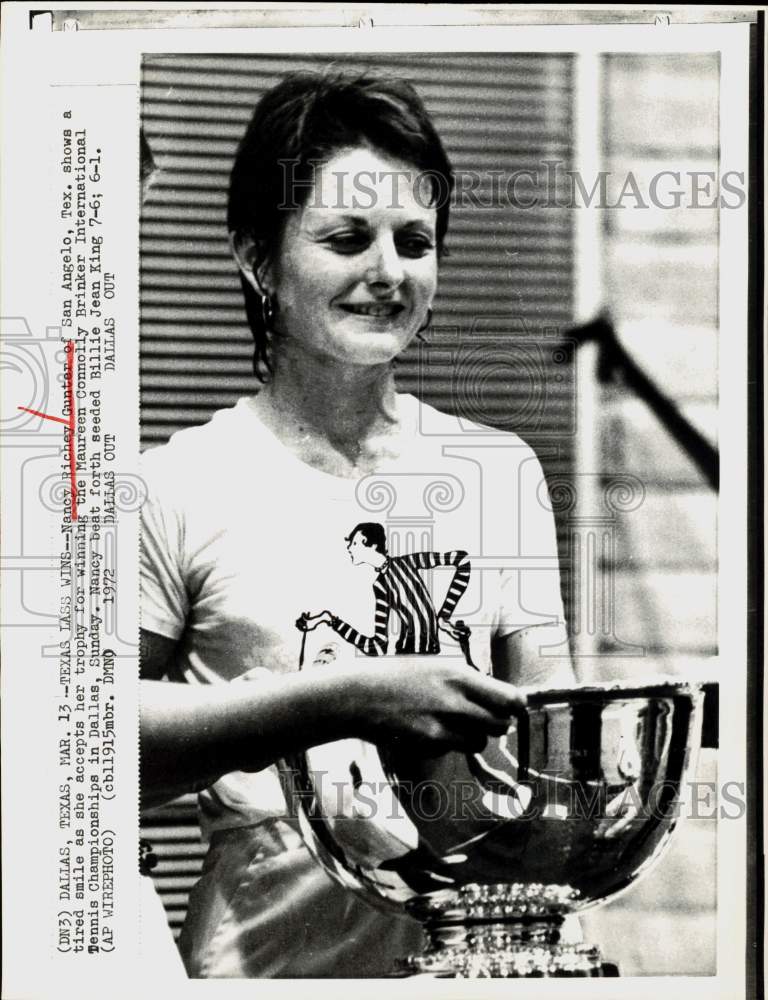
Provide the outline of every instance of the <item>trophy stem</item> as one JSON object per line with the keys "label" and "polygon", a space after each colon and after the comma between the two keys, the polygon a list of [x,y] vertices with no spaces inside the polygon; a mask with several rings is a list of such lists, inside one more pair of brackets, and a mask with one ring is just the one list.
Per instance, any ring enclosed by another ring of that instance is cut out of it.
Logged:
{"label": "trophy stem", "polygon": [[[545,900],[551,907],[555,893],[564,894],[560,887],[535,887],[541,894],[538,906],[531,906],[532,893],[528,894],[528,913],[521,912],[518,887],[475,887],[472,909],[457,904],[457,898],[424,897],[413,901],[410,911],[423,922],[427,943],[423,954],[409,957],[399,963],[400,971],[412,974],[428,974],[441,977],[482,978],[596,977],[603,975],[600,951],[592,946],[561,941],[561,930],[564,918],[562,912],[546,912]],[[503,897],[508,905],[498,905]],[[460,895],[469,896],[466,889]]]}

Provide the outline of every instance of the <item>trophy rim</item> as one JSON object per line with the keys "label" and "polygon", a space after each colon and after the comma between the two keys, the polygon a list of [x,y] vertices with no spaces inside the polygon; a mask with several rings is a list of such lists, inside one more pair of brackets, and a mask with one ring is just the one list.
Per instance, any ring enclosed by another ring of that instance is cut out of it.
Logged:
{"label": "trophy rim", "polygon": [[657,676],[647,682],[637,678],[616,681],[596,682],[544,688],[538,686],[520,687],[520,692],[525,695],[528,707],[536,707],[560,701],[572,703],[578,701],[599,699],[608,700],[618,695],[624,698],[648,698],[678,696],[694,696],[703,694],[708,681],[669,677],[661,677]]}

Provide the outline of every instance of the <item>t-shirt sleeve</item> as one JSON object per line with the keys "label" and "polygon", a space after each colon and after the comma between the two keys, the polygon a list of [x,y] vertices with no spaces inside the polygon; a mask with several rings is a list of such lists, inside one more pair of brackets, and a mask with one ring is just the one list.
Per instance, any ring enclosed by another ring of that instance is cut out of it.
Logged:
{"label": "t-shirt sleeve", "polygon": [[503,636],[530,626],[564,621],[556,528],[543,469],[532,450],[527,450],[525,457],[518,465],[511,483],[512,495],[509,510],[514,513],[511,519],[512,544],[508,548],[518,556],[510,561],[518,564],[502,569],[500,582],[501,602],[497,619],[496,635]]}
{"label": "t-shirt sleeve", "polygon": [[180,636],[184,628],[189,609],[187,590],[184,579],[183,543],[184,537],[183,518],[179,507],[174,501],[171,489],[165,484],[159,468],[160,460],[151,452],[145,455],[142,462],[142,474],[147,492],[146,499],[141,509],[140,566],[141,604],[141,625],[143,629],[174,639]]}

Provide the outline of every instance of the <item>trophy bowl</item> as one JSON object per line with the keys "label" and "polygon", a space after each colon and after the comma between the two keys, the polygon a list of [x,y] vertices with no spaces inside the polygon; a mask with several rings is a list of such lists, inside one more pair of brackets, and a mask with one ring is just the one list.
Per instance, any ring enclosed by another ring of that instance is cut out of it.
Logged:
{"label": "trophy bowl", "polygon": [[678,819],[682,789],[699,749],[703,692],[699,684],[657,678],[653,682],[576,685],[567,689],[527,690],[527,705],[502,737],[491,738],[482,754],[449,753],[438,757],[415,756],[412,748],[376,746],[352,739],[318,747],[283,762],[281,768],[288,799],[309,849],[332,876],[376,906],[399,910],[421,920],[426,935],[424,952],[401,959],[399,973],[462,977],[601,976],[602,960],[598,948],[564,939],[564,918],[615,896],[648,871],[669,841]]}

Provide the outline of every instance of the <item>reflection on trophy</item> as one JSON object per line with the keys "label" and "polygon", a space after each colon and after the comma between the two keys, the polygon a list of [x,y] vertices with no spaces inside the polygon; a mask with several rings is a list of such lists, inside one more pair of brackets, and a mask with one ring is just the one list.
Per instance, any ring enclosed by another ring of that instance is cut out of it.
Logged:
{"label": "reflection on trophy", "polygon": [[528,692],[528,707],[501,738],[491,739],[481,755],[450,754],[417,760],[412,753],[351,740],[316,748],[283,763],[282,773],[305,840],[331,876],[375,905],[407,912],[421,921],[426,935],[424,953],[402,958],[400,972],[462,977],[600,976],[604,964],[598,948],[565,939],[564,918],[609,899],[647,872],[669,842],[679,813],[681,793],[700,744],[703,691],[698,684],[658,680],[648,684],[607,684]]}

